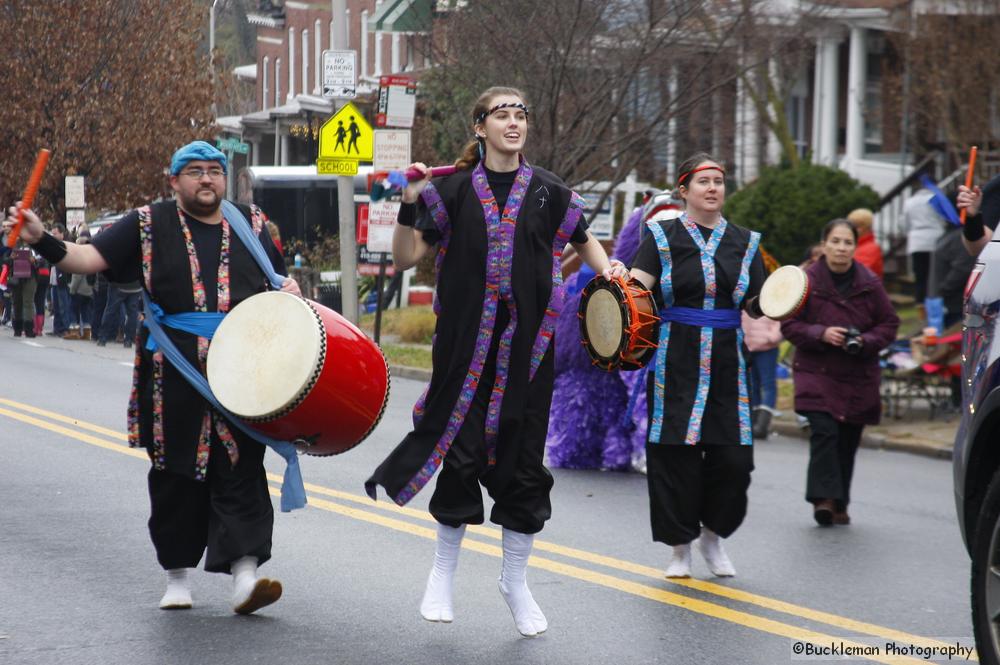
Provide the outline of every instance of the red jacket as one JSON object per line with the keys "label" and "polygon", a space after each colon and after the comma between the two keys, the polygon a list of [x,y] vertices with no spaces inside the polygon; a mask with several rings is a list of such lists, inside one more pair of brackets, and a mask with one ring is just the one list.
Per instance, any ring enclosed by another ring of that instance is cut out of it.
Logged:
{"label": "red jacket", "polygon": [[[796,348],[793,369],[796,411],[820,411],[830,413],[837,421],[861,424],[877,424],[881,409],[879,352],[895,340],[899,320],[880,280],[869,270],[855,262],[854,281],[846,296],[841,296],[835,286],[824,257],[806,270],[810,285],[810,295],[803,310],[793,319],[783,322],[782,333]],[[821,340],[824,330],[829,326],[855,327],[862,333],[863,347],[856,356],[841,349]]]}
{"label": "red jacket", "polygon": [[868,268],[881,279],[884,277],[883,260],[883,255],[881,249],[877,243],[874,234],[869,232],[859,238],[858,244],[854,256],[855,260]]}

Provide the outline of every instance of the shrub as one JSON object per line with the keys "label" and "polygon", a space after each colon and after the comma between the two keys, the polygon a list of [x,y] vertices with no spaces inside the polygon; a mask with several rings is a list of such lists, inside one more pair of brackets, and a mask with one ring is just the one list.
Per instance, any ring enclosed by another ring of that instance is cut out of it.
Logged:
{"label": "shrub", "polygon": [[803,164],[796,168],[769,167],[765,169],[759,178],[738,191],[727,200],[724,210],[725,217],[732,223],[763,233],[762,245],[783,264],[800,264],[809,246],[820,241],[820,233],[823,226],[832,219],[845,216],[855,208],[864,207],[875,210],[879,199],[878,194],[868,186],[860,183],[841,170],[812,164]]}

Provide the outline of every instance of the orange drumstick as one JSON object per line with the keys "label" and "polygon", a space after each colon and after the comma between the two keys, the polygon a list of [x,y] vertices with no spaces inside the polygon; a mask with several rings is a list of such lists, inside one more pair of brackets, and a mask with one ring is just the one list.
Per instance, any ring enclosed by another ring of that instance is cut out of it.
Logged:
{"label": "orange drumstick", "polygon": [[[966,188],[971,189],[972,188],[975,165],[977,154],[977,146],[972,146],[970,151],[969,164],[965,184]],[[967,209],[963,208],[960,212],[960,221],[963,226],[966,223]]]}
{"label": "orange drumstick", "polygon": [[32,172],[23,196],[21,200],[21,204],[18,210],[18,218],[17,222],[11,230],[7,240],[8,247],[13,248],[16,244],[24,223],[24,210],[30,208],[33,202],[49,159],[51,152],[47,149],[42,148],[39,152]]}

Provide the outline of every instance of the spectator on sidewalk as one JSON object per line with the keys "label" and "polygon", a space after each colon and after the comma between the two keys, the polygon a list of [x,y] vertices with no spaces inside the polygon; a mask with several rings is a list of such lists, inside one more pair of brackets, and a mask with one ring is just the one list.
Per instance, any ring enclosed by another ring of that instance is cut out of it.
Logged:
{"label": "spectator on sidewalk", "polygon": [[[53,316],[53,335],[59,337],[65,335],[68,329],[71,315],[71,301],[69,290],[71,275],[53,265],[50,269],[50,277],[49,282]],[[51,233],[58,241],[65,241],[69,234],[65,226],[59,222],[53,225]]]}
{"label": "spectator on sidewalk", "polygon": [[5,259],[8,269],[8,286],[11,296],[11,319],[15,337],[25,336],[31,338],[35,337],[34,326],[34,295],[37,284],[37,264],[38,256],[24,243],[18,242]]}
{"label": "spectator on sidewalk", "polygon": [[36,287],[34,297],[34,307],[33,328],[35,336],[39,336],[43,335],[45,314],[50,275],[50,264],[41,257],[36,257]]}
{"label": "spectator on sidewalk", "polygon": [[849,524],[850,489],[855,457],[865,424],[877,424],[881,413],[879,352],[895,339],[899,320],[878,277],[854,260],[858,232],[847,219],[834,219],[823,228],[823,257],[806,270],[811,290],[805,306],[798,315],[782,324],[782,333],[796,348],[793,367],[796,411],[808,419],[811,431],[806,500],[814,505],[814,518],[821,526]]}
{"label": "spectator on sidewalk", "polygon": [[883,254],[872,230],[874,218],[873,212],[865,208],[858,208],[849,213],[847,218],[858,232],[858,243],[855,255],[855,260],[869,269],[881,279],[884,279]]}
{"label": "spectator on sidewalk", "polygon": [[[106,277],[102,273],[98,273],[94,276],[93,288],[93,292],[90,323],[94,331],[100,331],[109,296],[109,283]],[[97,342],[99,340],[95,334],[93,341]]]}
{"label": "spectator on sidewalk", "polygon": [[927,296],[927,287],[932,255],[938,238],[943,234],[946,223],[945,219],[932,203],[934,193],[930,188],[925,187],[920,189],[904,202],[902,230],[907,233],[907,253],[910,258],[911,269],[914,277],[914,298],[921,308]]}
{"label": "spectator on sidewalk", "polygon": [[106,346],[108,341],[116,341],[124,319],[124,328],[122,341],[125,348],[131,348],[136,335],[138,323],[138,315],[141,304],[141,287],[138,280],[122,284],[110,282],[108,292],[108,300],[98,333],[98,346]]}
{"label": "spectator on sidewalk", "polygon": [[[91,339],[93,300],[93,288],[94,280],[93,275],[72,274],[69,290],[71,298],[71,315],[68,330],[64,337],[66,339]],[[77,238],[76,243],[81,245],[88,244],[90,240],[89,235],[82,235]]]}

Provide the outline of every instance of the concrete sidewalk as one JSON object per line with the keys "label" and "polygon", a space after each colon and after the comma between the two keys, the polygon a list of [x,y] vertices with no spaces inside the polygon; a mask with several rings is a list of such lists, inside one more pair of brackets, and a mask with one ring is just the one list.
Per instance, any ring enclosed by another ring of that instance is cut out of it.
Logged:
{"label": "concrete sidewalk", "polygon": [[[879,424],[866,426],[862,436],[862,447],[903,451],[937,458],[950,459],[953,451],[954,441],[961,415],[954,411],[943,413],[939,411],[932,412],[928,404],[915,399],[901,416],[891,416],[884,413]],[[793,409],[793,402],[791,394],[779,396],[778,409],[782,414],[772,420],[772,429],[782,435],[800,437],[808,441],[809,429],[801,426]]]}

